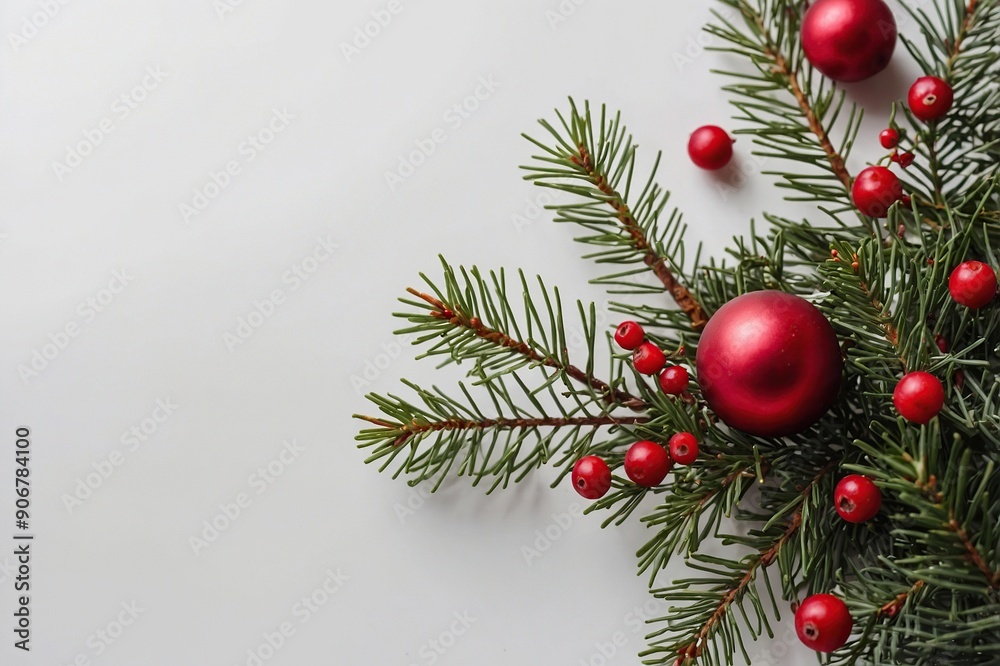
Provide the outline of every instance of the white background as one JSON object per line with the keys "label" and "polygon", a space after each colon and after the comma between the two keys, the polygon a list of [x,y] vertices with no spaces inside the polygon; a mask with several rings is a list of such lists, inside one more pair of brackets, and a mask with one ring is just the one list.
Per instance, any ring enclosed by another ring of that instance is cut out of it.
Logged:
{"label": "white background", "polygon": [[[572,95],[622,109],[647,163],[658,148],[666,153],[661,178],[690,223],[689,246],[704,240],[713,253],[763,210],[787,211],[774,190],[742,137],[734,165],[717,176],[698,171],[685,158],[686,135],[700,123],[733,124],[713,67],[733,66],[726,56],[703,52],[708,3],[511,1],[496,3],[398,0],[402,10],[358,53],[342,51],[387,3],[247,0],[225,12],[211,2],[8,0],[0,10],[0,240],[0,387],[0,580],[0,661],[13,664],[244,665],[279,625],[290,621],[295,631],[265,663],[279,665],[635,664],[644,640],[645,581],[635,576],[634,552],[648,537],[636,523],[602,532],[597,515],[554,528],[580,500],[567,485],[550,492],[548,472],[489,498],[462,479],[429,500],[361,462],[351,413],[372,411],[360,393],[397,390],[399,376],[450,386],[454,378],[394,347],[396,299],[421,271],[439,276],[437,252],[466,265],[521,267],[561,286],[565,299],[606,299],[586,282],[599,274],[571,241],[576,230],[552,224],[533,210],[539,193],[519,177],[532,152],[520,135]],[[14,428],[30,425],[33,444],[33,649],[29,656],[13,649],[12,512]],[[878,156],[875,138],[886,101],[904,94],[908,80],[897,68],[851,90],[874,109],[852,168]],[[389,188],[385,176],[439,127],[447,138],[402,184]],[[243,344],[228,344],[225,337],[277,288],[286,298]],[[190,542],[242,492],[252,501],[209,546],[196,552]],[[812,663],[812,656],[790,641],[786,622],[774,649],[754,663]],[[304,623],[294,606],[322,586],[330,570],[347,579]],[[284,275],[312,254],[320,241],[338,246],[297,289]],[[251,477],[294,440],[301,451],[264,490]],[[96,637],[133,601],[142,613],[110,644]],[[288,120],[262,151],[242,143],[268,126],[277,109]],[[133,427],[152,429],[158,400],[177,405],[142,443],[122,438]],[[459,125],[448,112],[478,90],[483,98]],[[547,528],[557,537],[529,564],[524,553]],[[221,190],[205,186],[233,160],[240,169]],[[213,195],[202,211],[185,219],[180,205],[193,206],[196,190]],[[101,139],[78,163],[66,154],[89,136]],[[475,620],[453,641],[448,635],[456,613]],[[117,270],[129,283],[113,294],[106,290]],[[21,376],[48,344],[49,359],[36,362],[37,375]],[[683,574],[679,561],[663,580]],[[86,300],[104,300],[99,313]]]}

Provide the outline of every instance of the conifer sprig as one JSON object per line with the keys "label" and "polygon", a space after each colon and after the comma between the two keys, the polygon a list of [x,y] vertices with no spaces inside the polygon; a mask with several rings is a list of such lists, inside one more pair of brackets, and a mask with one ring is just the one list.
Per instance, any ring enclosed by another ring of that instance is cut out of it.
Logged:
{"label": "conifer sprig", "polygon": [[[610,346],[609,331],[598,332],[595,306],[576,305],[575,336],[568,332],[559,292],[520,273],[509,288],[503,271],[485,274],[444,264],[444,281],[407,291],[405,319],[425,357],[471,365],[455,396],[404,381],[415,397],[369,395],[381,411],[357,437],[373,462],[436,488],[451,474],[468,476],[492,490],[519,481],[544,463],[560,467],[557,484],[579,457],[594,452],[618,470],[630,445],[639,438],[664,442],[680,429],[695,433],[704,451],[695,465],[674,470],[668,483],[647,490],[615,474],[611,491],[588,510],[605,512],[604,525],[621,523],[638,511],[653,534],[636,555],[653,593],[671,604],[667,616],[654,620],[645,663],[713,666],[749,660],[747,640],[770,635],[781,606],[814,592],[832,592],[845,599],[855,620],[853,641],[827,658],[830,664],[906,663],[987,666],[1000,658],[1000,320],[994,308],[972,311],[951,299],[947,278],[956,264],[970,257],[1000,264],[1000,8],[997,0],[934,0],[933,7],[906,6],[922,37],[903,41],[926,73],[936,73],[954,86],[955,106],[943,120],[922,124],[899,105],[892,122],[919,155],[903,180],[913,200],[893,205],[885,221],[859,216],[852,205],[847,161],[860,127],[861,111],[805,61],[798,37],[805,0],[719,0],[733,12],[720,12],[709,31],[724,42],[717,48],[748,63],[729,72],[732,101],[763,156],[794,166],[771,169],[793,198],[816,204],[820,219],[795,220],[764,214],[769,230],[735,239],[726,259],[686,262],[682,219],[655,180],[659,157],[633,191],[637,151],[619,116],[575,104],[554,123],[540,122],[550,135],[546,142],[528,138],[541,151],[526,169],[528,181],[567,193],[574,201],[550,206],[558,221],[581,225],[595,262],[614,268],[596,281],[612,293],[671,294],[671,303],[612,303],[614,310],[642,322],[649,337],[693,370],[701,328],[721,305],[747,291],[778,289],[808,298],[828,318],[841,340],[845,371],[842,396],[818,424],[789,438],[758,438],[726,428],[708,408],[696,384],[681,398],[664,395]],[[903,373],[920,369],[943,379],[947,407],[923,427],[897,417],[891,392]],[[854,471],[875,480],[883,495],[882,511],[868,524],[852,526],[839,518],[830,500],[838,477]],[[675,555],[684,558],[697,575],[665,586],[659,575]],[[723,518],[734,517],[752,526],[746,534],[728,532]],[[605,346],[611,347],[606,373],[594,370]],[[723,551],[708,555],[704,540],[720,539]]]}
{"label": "conifer sprig", "polygon": [[[599,122],[593,119],[588,101],[581,113],[571,98],[569,119],[556,111],[563,134],[544,119],[539,121],[557,142],[551,147],[525,134],[525,138],[545,152],[534,157],[539,164],[521,167],[529,172],[524,178],[538,185],[558,189],[585,200],[579,203],[547,206],[556,212],[555,221],[579,224],[594,234],[576,240],[602,248],[585,256],[603,264],[635,266],[594,280],[609,287],[613,293],[638,293],[666,290],[689,320],[690,329],[701,330],[710,315],[682,279],[684,251],[682,237],[684,229],[679,212],[675,209],[660,223],[670,195],[654,181],[660,160],[659,153],[641,191],[631,204],[636,147],[617,113],[609,119],[602,105]],[[662,286],[654,288],[641,278],[645,269],[651,270]]]}

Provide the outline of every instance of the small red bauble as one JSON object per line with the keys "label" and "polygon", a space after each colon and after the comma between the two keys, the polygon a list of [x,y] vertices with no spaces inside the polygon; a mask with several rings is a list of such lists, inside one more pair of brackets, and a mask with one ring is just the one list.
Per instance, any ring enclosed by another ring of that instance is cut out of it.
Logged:
{"label": "small red bauble", "polygon": [[888,128],[883,130],[882,130],[879,136],[880,143],[883,148],[890,149],[896,148],[898,144],[899,136],[898,132],[894,129]]}
{"label": "small red bauble", "polygon": [[667,451],[659,444],[646,440],[641,440],[632,445],[626,453],[624,460],[624,469],[627,476],[639,486],[648,487],[654,487],[662,482],[672,466],[672,461]]}
{"label": "small red bauble", "polygon": [[647,375],[654,375],[660,372],[666,362],[666,358],[664,354],[655,344],[648,342],[644,342],[637,347],[633,353],[633,364],[635,368],[639,373]]}
{"label": "small red bauble", "polygon": [[859,81],[875,75],[887,66],[892,56],[897,38],[896,24],[891,9],[881,0],[819,0],[812,3],[803,18],[801,28],[801,41],[806,57],[814,67],[828,77],[836,81],[847,82]]}
{"label": "small red bauble", "polygon": [[670,456],[674,462],[680,465],[688,465],[692,463],[697,459],[699,452],[699,445],[697,439],[692,433],[686,432],[674,434],[669,441],[669,450]]}
{"label": "small red bauble", "polygon": [[853,625],[852,619],[845,603],[837,597],[829,594],[815,594],[805,599],[795,613],[795,628],[800,641],[807,647],[818,652],[831,653],[844,645],[849,638]]}
{"label": "small red bauble", "polygon": [[625,321],[618,325],[614,335],[615,342],[622,348],[628,350],[633,350],[641,344],[645,338],[645,334],[643,328],[637,323],[633,321]]}
{"label": "small red bauble", "polygon": [[606,462],[598,456],[590,455],[579,459],[575,464],[572,471],[572,481],[574,489],[583,497],[587,499],[598,499],[604,496],[610,488],[612,479],[610,469]]}
{"label": "small red bauble", "polygon": [[696,361],[698,381],[706,401],[715,414],[729,426],[754,435],[770,437],[794,434],[810,427],[825,413],[835,400],[841,386],[842,366],[840,346],[832,326],[818,309],[803,298],[779,291],[767,290],[745,294],[730,301],[717,310],[703,330],[698,346]]}
{"label": "small red bauble", "polygon": [[897,412],[909,421],[919,424],[925,424],[932,420],[942,410],[945,400],[945,395],[943,386],[940,380],[932,374],[922,371],[915,371],[907,374],[898,382],[893,393],[893,402]]}
{"label": "small red bauble", "polygon": [[879,218],[887,217],[889,207],[903,196],[902,186],[896,175],[886,167],[880,166],[870,166],[861,171],[855,179],[852,189],[852,198],[859,211],[868,216]]}
{"label": "small red bauble", "polygon": [[881,493],[878,487],[868,478],[862,475],[853,474],[842,478],[836,487],[834,495],[834,502],[836,510],[843,520],[852,523],[861,523],[866,522],[875,516],[881,508]]}
{"label": "small red bauble", "polygon": [[989,304],[996,296],[998,283],[996,273],[993,268],[986,264],[978,261],[966,261],[955,268],[949,277],[949,290],[953,299],[960,304],[973,309],[981,308]]}
{"label": "small red bauble", "polygon": [[659,384],[663,392],[669,395],[678,395],[684,392],[688,386],[689,378],[687,370],[682,366],[673,365],[665,368],[659,375]]}
{"label": "small red bauble", "polygon": [[908,105],[912,113],[919,119],[926,122],[941,118],[949,111],[953,102],[953,91],[950,85],[941,79],[933,76],[925,76],[917,79],[911,87],[908,94]]}
{"label": "small red bauble", "polygon": [[712,125],[707,125],[699,128],[691,134],[688,144],[688,152],[691,159],[698,167],[709,170],[719,170],[727,164],[733,156],[732,140],[723,128]]}

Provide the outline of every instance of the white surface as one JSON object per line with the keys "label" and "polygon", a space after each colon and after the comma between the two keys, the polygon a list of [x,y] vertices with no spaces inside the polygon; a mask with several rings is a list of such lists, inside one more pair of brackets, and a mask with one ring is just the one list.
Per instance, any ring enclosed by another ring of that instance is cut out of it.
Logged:
{"label": "white surface", "polygon": [[[647,535],[636,525],[601,532],[598,517],[574,520],[530,567],[521,550],[579,500],[568,486],[549,492],[547,474],[491,498],[461,482],[427,501],[363,463],[350,413],[371,410],[351,380],[393,346],[395,300],[422,270],[438,275],[437,252],[461,263],[525,268],[562,287],[566,299],[602,297],[586,280],[598,275],[571,240],[574,230],[538,221],[519,230],[511,216],[529,214],[537,192],[519,178],[531,148],[518,137],[571,95],[621,108],[647,159],[660,147],[666,152],[662,177],[691,225],[689,243],[705,240],[714,251],[763,209],[782,210],[766,177],[710,176],[691,167],[684,151],[688,132],[702,122],[728,123],[730,111],[709,69],[722,61],[698,47],[705,3],[512,1],[500,3],[398,1],[402,11],[349,62],[340,47],[389,3],[245,0],[221,16],[213,2],[9,0],[0,10],[0,137],[2,359],[0,425],[0,564],[10,566],[14,426],[31,426],[34,456],[33,650],[28,656],[12,648],[13,581],[2,570],[3,664],[254,664],[248,655],[286,620],[295,630],[267,664],[634,664],[645,633],[636,621],[648,599],[632,555]],[[383,174],[439,127],[446,139],[406,182],[390,191]],[[394,391],[400,376],[449,384],[405,350],[365,388]],[[276,289],[286,298],[248,340],[230,352],[224,336]],[[242,492],[252,501],[209,547],[196,554],[188,541]],[[206,208],[186,223],[179,210],[230,161],[240,170]],[[69,324],[79,330],[38,375],[23,382],[17,371]],[[121,464],[72,512],[64,500],[117,450]],[[101,144],[60,180],[52,163],[97,129]],[[330,570],[347,578],[326,604],[307,615],[295,604],[322,586]],[[299,287],[286,273],[313,253],[320,238],[338,246]],[[134,601],[143,611],[110,646],[95,636]],[[254,475],[294,440],[302,449],[270,485]],[[122,435],[156,414],[158,400],[177,405],[144,443]],[[475,92],[484,78],[496,87],[460,125],[449,109]],[[455,625],[456,612],[475,619],[441,655],[429,643]],[[25,43],[10,42],[46,4],[59,10]],[[283,129],[259,152],[242,142],[272,123]],[[736,145],[743,168],[758,172],[745,139]],[[764,663],[794,663],[783,641]],[[116,295],[104,291],[117,270],[129,281]],[[606,660],[599,650],[619,632],[624,643]],[[90,314],[87,298],[105,299],[103,311]],[[720,197],[719,182],[746,180]],[[121,95],[145,98],[128,109]],[[813,657],[792,644],[794,660]]]}

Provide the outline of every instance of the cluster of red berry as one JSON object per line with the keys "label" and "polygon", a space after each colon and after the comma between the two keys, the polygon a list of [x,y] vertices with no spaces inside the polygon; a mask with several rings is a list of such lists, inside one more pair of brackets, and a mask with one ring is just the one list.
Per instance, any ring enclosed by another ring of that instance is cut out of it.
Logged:
{"label": "cluster of red berry", "polygon": [[[889,209],[894,202],[901,201],[905,207],[910,205],[909,197],[905,195],[898,177],[887,167],[880,165],[864,168],[855,179],[852,188],[852,198],[859,211],[868,216],[879,218],[887,217]],[[909,108],[914,117],[924,122],[931,122],[942,118],[951,108],[953,101],[953,90],[947,82],[935,76],[922,76],[910,88],[907,100]],[[896,128],[886,128],[878,135],[881,145],[892,152],[889,156],[891,161],[897,163],[904,169],[912,164],[915,158],[914,154],[908,151],[900,152],[898,148],[901,137]]]}
{"label": "cluster of red berry", "polygon": [[[631,445],[624,458],[623,465],[626,476],[638,486],[650,488],[661,484],[674,465],[689,465],[694,463],[699,454],[699,444],[695,435],[689,432],[678,432],[671,437],[666,448],[654,441],[640,440]],[[682,395],[687,389],[689,377],[686,367],[676,365],[666,366],[667,356],[657,345],[647,340],[642,326],[632,320],[619,324],[614,336],[616,342],[621,348],[632,352],[632,364],[636,371],[645,375],[659,375],[658,382],[662,391],[669,395]],[[590,455],[577,460],[572,472],[572,483],[578,493],[588,499],[599,499],[607,493],[611,486],[611,470],[606,461],[598,456]]]}

